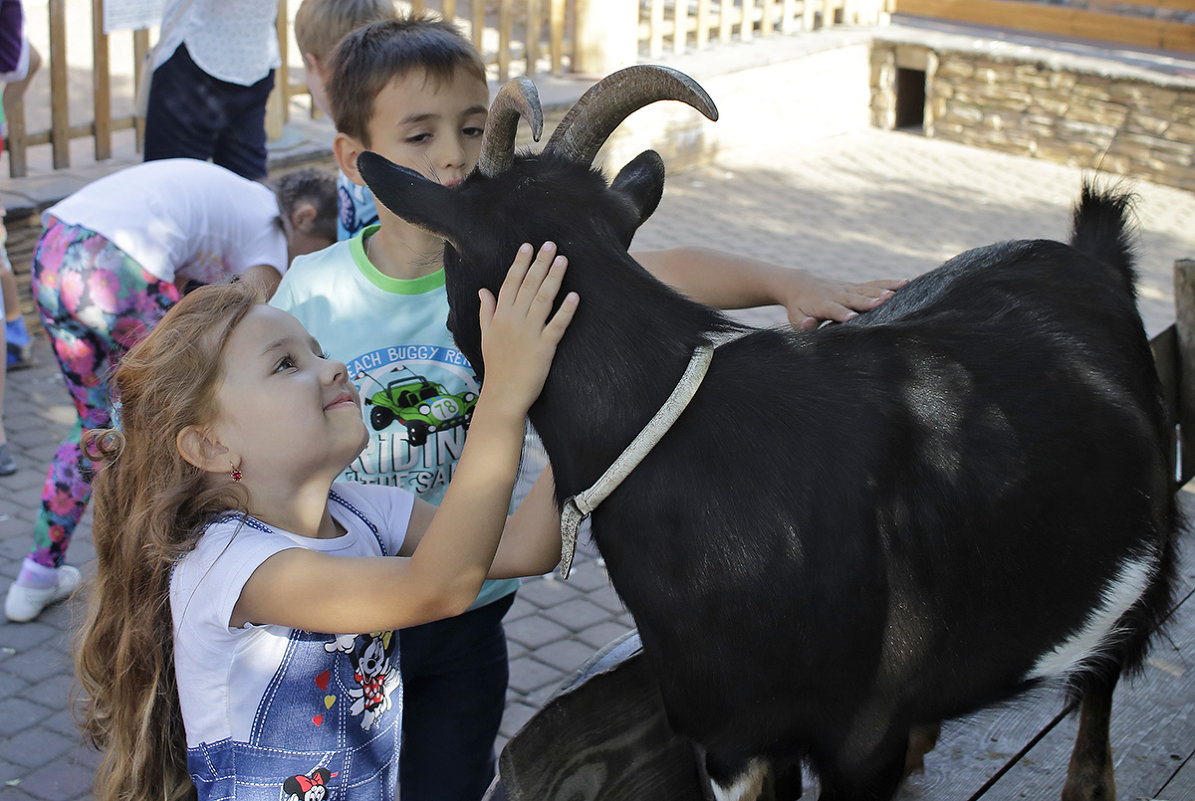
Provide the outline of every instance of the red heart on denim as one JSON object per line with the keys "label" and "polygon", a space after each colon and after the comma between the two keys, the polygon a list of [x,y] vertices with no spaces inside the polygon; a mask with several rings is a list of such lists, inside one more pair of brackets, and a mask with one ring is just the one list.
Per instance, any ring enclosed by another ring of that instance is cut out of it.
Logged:
{"label": "red heart on denim", "polygon": [[313,723],[317,726],[321,726],[323,721],[323,715],[322,714],[312,717]]}
{"label": "red heart on denim", "polygon": [[326,670],[315,677],[315,682],[321,690],[326,690],[328,686],[330,678],[330,670]]}

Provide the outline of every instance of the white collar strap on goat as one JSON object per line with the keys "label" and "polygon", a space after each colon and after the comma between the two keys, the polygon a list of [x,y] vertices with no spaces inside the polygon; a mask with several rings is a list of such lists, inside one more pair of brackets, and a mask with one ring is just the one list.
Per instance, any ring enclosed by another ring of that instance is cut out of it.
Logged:
{"label": "white collar strap on goat", "polygon": [[575,552],[579,526],[623,481],[662,438],[683,412],[701,384],[712,358],[713,348],[707,344],[696,348],[684,373],[670,396],[656,414],[614,462],[592,486],[566,500],[561,515],[562,548],[561,563],[561,575],[564,580],[568,578]]}

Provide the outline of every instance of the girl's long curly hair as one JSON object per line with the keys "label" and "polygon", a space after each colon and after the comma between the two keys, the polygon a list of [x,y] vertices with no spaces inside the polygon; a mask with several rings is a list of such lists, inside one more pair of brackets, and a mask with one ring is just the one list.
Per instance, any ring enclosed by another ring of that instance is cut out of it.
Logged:
{"label": "girl's long curly hair", "polygon": [[118,428],[88,431],[84,451],[100,465],[94,481],[94,541],[98,568],[90,590],[85,622],[75,641],[77,716],[86,740],[105,753],[95,779],[95,798],[101,801],[169,801],[196,797],[186,766],[186,743],[174,672],[169,584],[173,563],[194,547],[207,520],[220,512],[246,509],[245,493],[231,481],[214,481],[182,458],[176,445],[177,434],[187,426],[211,423],[215,396],[222,380],[221,356],[231,331],[262,298],[241,284],[201,287],[183,298],[142,342],[124,356],[112,377],[111,390],[119,412]]}

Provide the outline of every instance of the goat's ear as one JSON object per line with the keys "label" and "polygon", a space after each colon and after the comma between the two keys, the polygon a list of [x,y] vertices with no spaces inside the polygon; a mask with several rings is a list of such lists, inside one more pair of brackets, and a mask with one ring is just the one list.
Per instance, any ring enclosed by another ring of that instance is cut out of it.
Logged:
{"label": "goat's ear", "polygon": [[364,151],[357,157],[357,170],[377,200],[394,214],[409,223],[443,238],[455,247],[459,246],[459,222],[462,215],[460,199],[457,193],[405,167],[398,165],[371,151]]}
{"label": "goat's ear", "polygon": [[662,197],[665,173],[663,159],[653,150],[646,150],[625,166],[617,175],[611,184],[611,190],[620,194],[629,199],[638,213],[638,225],[642,225],[656,209]]}

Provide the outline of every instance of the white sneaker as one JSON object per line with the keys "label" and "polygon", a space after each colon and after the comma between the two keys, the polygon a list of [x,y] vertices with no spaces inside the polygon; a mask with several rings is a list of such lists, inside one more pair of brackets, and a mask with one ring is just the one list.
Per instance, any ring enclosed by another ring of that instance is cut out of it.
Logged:
{"label": "white sneaker", "polygon": [[79,584],[81,577],[80,571],[73,566],[63,565],[57,569],[57,580],[54,586],[43,589],[30,588],[19,585],[14,581],[8,591],[5,602],[5,615],[11,622],[28,622],[34,620],[44,608],[68,597]]}

